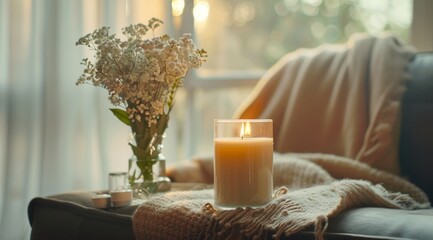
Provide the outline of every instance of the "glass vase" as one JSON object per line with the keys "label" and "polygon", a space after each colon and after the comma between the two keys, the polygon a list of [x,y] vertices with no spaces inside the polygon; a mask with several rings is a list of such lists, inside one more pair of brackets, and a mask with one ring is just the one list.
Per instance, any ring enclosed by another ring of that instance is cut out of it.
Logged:
{"label": "glass vase", "polygon": [[[165,134],[160,135],[155,135],[149,143],[144,152],[147,154],[142,154],[140,157],[135,153],[130,157],[128,165],[128,179],[130,187],[133,191],[134,197],[139,198],[145,198],[151,193],[163,191],[168,191],[171,187],[171,180],[166,176],[165,169],[166,159],[162,152],[163,146],[163,141]],[[134,139],[133,143],[129,143],[133,148],[137,146],[137,139]]]}

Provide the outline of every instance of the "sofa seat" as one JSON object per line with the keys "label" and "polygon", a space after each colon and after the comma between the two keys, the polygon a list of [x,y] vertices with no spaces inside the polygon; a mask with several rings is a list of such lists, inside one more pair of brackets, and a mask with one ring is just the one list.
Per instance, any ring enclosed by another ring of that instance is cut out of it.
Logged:
{"label": "sofa seat", "polygon": [[[29,220],[32,227],[31,239],[134,239],[132,227],[132,216],[138,205],[133,205],[121,208],[111,208],[104,210],[96,209],[92,207],[91,197],[97,192],[72,192],[46,197],[34,198],[30,203],[28,209]],[[433,208],[420,210],[407,210],[365,207],[353,209],[345,212],[330,220],[325,239],[331,239],[433,239]],[[314,239],[314,232],[311,228],[306,230],[288,239]]]}

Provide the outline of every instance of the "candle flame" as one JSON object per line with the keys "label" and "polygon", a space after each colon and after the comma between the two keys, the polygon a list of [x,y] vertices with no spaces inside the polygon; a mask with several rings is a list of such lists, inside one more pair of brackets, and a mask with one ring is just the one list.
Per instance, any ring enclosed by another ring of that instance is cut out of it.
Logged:
{"label": "candle flame", "polygon": [[250,137],[251,135],[251,126],[249,122],[245,122],[247,123],[242,123],[240,134],[240,136],[243,140],[244,137]]}

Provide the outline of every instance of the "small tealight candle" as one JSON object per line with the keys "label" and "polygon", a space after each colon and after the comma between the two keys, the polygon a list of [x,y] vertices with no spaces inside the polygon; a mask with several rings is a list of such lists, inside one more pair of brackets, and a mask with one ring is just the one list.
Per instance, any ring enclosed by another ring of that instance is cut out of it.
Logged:
{"label": "small tealight candle", "polygon": [[107,194],[99,194],[97,195],[92,197],[92,201],[93,205],[95,208],[104,209],[110,207],[110,204],[111,196]]}
{"label": "small tealight candle", "polygon": [[130,205],[133,198],[132,192],[129,188],[125,190],[112,191],[110,192],[111,198],[111,202],[113,207],[121,207],[128,206]]}
{"label": "small tealight candle", "polygon": [[256,207],[264,205],[272,199],[273,181],[273,132],[271,119],[241,119],[239,120],[215,120],[214,153],[214,173],[215,201],[216,206],[222,208],[230,208],[251,206]]}

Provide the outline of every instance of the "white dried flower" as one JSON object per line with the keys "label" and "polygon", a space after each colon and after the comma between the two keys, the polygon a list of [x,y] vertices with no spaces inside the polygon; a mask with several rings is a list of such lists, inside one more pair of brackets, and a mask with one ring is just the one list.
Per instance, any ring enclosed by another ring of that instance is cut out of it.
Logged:
{"label": "white dried flower", "polygon": [[127,40],[118,39],[115,34],[110,35],[110,27],[103,27],[92,32],[79,39],[75,44],[86,46],[95,51],[95,63],[86,58],[80,63],[85,66],[83,73],[77,81],[77,85],[87,83],[107,89],[109,94],[109,99],[113,105],[125,107],[128,117],[132,122],[145,120],[149,126],[156,123],[162,114],[168,114],[173,106],[174,95],[178,87],[182,86],[183,80],[187,73],[188,69],[200,67],[207,57],[206,51],[202,49],[196,49],[190,34],[185,34],[177,40],[165,35],[148,39],[143,39],[149,31],[153,32],[164,22],[155,18],[151,18],[147,25],[141,24],[131,25],[121,30]]}

